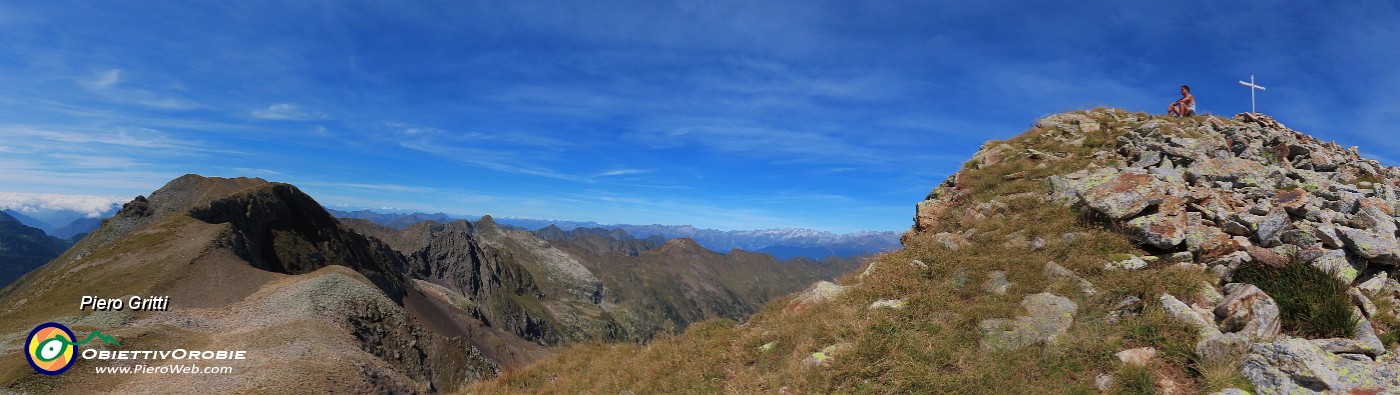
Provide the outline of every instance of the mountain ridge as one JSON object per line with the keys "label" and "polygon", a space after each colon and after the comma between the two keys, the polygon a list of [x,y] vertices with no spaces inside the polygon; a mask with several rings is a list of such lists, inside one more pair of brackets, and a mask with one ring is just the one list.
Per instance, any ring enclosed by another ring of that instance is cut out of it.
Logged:
{"label": "mountain ridge", "polygon": [[[726,251],[736,248],[752,251],[765,250],[780,259],[788,259],[804,256],[817,259],[833,256],[848,258],[885,251],[897,247],[899,231],[876,231],[864,230],[841,234],[825,231],[801,228],[778,228],[755,230],[722,230],[701,228],[690,225],[646,225],[616,224],[606,225],[591,221],[562,221],[518,218],[504,218],[492,217],[494,222],[529,230],[536,230],[554,227],[564,231],[579,229],[619,229],[639,238],[661,237],[665,239],[692,238],[707,248],[717,251]],[[388,213],[378,213],[367,209],[351,212],[327,209],[338,218],[357,218],[396,228],[403,229],[418,221],[429,220],[440,222],[449,222],[455,218],[442,213],[428,214],[415,212],[406,214]]]}
{"label": "mountain ridge", "polygon": [[[137,196],[72,248],[0,290],[0,333],[22,333],[38,322],[59,322],[81,333],[99,330],[134,348],[197,347],[246,350],[257,357],[235,363],[239,380],[215,380],[230,391],[257,392],[261,388],[296,388],[316,392],[438,393],[455,391],[467,384],[557,353],[553,347],[599,342],[643,342],[659,334],[678,332],[691,323],[717,317],[744,319],[770,298],[850,269],[851,262],[779,261],[767,255],[717,254],[686,240],[671,243],[682,247],[661,251],[622,232],[560,232],[561,239],[547,241],[535,233],[497,224],[491,217],[442,223],[422,220],[400,230],[357,219],[338,220],[311,197],[293,185],[254,178],[216,178],[190,174],[176,178],[147,196]],[[141,392],[188,392],[207,384],[204,377],[99,375],[87,366],[107,362],[80,360],[61,382],[45,381],[14,357],[18,348],[0,348],[0,381],[5,389],[23,392],[51,390]],[[83,296],[160,295],[169,297],[168,311],[79,311],[72,304]],[[326,356],[306,359],[307,351]],[[4,217],[0,225],[18,222]]]}

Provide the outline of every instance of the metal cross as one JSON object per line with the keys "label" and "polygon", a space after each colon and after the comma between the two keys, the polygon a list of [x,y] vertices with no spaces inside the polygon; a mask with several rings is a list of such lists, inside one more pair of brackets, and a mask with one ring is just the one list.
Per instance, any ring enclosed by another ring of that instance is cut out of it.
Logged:
{"label": "metal cross", "polygon": [[1261,86],[1254,83],[1254,75],[1251,75],[1250,82],[1239,81],[1240,84],[1246,86],[1250,88],[1251,98],[1251,113],[1258,114],[1255,110],[1255,89],[1262,91],[1267,89],[1263,86]]}

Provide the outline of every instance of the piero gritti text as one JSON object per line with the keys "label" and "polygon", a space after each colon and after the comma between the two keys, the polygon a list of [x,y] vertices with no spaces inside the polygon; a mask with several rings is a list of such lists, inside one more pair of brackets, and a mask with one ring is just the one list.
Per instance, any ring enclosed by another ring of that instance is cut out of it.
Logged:
{"label": "piero gritti text", "polygon": [[80,311],[86,311],[90,309],[93,311],[120,311],[126,309],[134,311],[167,311],[169,304],[169,296],[146,296],[148,297],[135,296],[116,298],[101,298],[89,295],[83,295],[80,300]]}

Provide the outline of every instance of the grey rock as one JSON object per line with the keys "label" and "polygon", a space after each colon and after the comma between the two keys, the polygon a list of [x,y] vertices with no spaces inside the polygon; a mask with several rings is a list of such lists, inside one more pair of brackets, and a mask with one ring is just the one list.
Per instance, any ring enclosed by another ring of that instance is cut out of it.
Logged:
{"label": "grey rock", "polygon": [[1338,338],[1314,339],[1308,340],[1323,350],[1335,354],[1363,354],[1374,358],[1386,352],[1383,344],[1376,335],[1372,326],[1367,319],[1358,320],[1355,337],[1351,338]]}
{"label": "grey rock", "polygon": [[870,276],[874,274],[878,263],[878,261],[872,260],[870,262],[858,277],[861,280],[863,280]]}
{"label": "grey rock", "polygon": [[1116,324],[1126,318],[1139,316],[1145,307],[1141,299],[1135,296],[1128,296],[1119,302],[1110,313],[1106,316],[1105,321],[1110,324]]}
{"label": "grey rock", "polygon": [[906,305],[902,299],[883,299],[873,302],[867,309],[877,309],[882,308],[897,309],[901,309]]}
{"label": "grey rock", "polygon": [[1313,234],[1324,247],[1332,249],[1339,249],[1343,247],[1343,242],[1336,233],[1336,229],[1329,225],[1322,225],[1313,229]]}
{"label": "grey rock", "polygon": [[1207,281],[1202,281],[1200,292],[1203,299],[1210,305],[1217,305],[1224,299],[1223,295],[1215,289],[1214,285]]}
{"label": "grey rock", "polygon": [[988,278],[983,287],[986,292],[1004,295],[1008,290],[1011,284],[1008,280],[1004,271],[992,271],[988,273]]}
{"label": "grey rock", "polygon": [[1152,360],[1156,358],[1158,353],[1156,349],[1152,347],[1141,347],[1121,351],[1115,354],[1121,362],[1127,365],[1141,367],[1148,366]]}
{"label": "grey rock", "polygon": [[1201,361],[1237,360],[1246,353],[1248,349],[1253,343],[1249,337],[1242,333],[1219,333],[1200,338],[1195,346],[1194,351]]}
{"label": "grey rock", "polygon": [[1261,394],[1296,394],[1393,393],[1394,389],[1400,388],[1400,367],[1389,363],[1378,363],[1365,356],[1352,354],[1334,355],[1325,351],[1307,339],[1285,338],[1269,343],[1257,343],[1250,347],[1249,352],[1241,366],[1241,374],[1254,385]]}
{"label": "grey rock", "polygon": [[1282,208],[1274,208],[1259,220],[1255,225],[1256,229],[1255,236],[1260,242],[1262,246],[1269,247],[1278,246],[1280,237],[1290,224],[1289,216]]}
{"label": "grey rock", "polygon": [[1044,268],[1044,275],[1048,277],[1057,277],[1066,278],[1076,282],[1076,283],[1085,295],[1094,295],[1096,291],[1092,284],[1088,281],[1069,270],[1052,261],[1048,261]]}
{"label": "grey rock", "polygon": [[916,259],[910,259],[909,265],[917,269],[928,269],[929,267],[928,265],[920,260]]}
{"label": "grey rock", "polygon": [[1105,269],[1112,270],[1135,270],[1147,267],[1148,263],[1143,258],[1136,256],[1130,256],[1126,258],[1109,262],[1105,265]]}
{"label": "grey rock", "polygon": [[1351,298],[1353,303],[1361,312],[1367,318],[1373,317],[1378,312],[1377,307],[1366,295],[1356,288],[1350,288],[1347,292]]}
{"label": "grey rock", "polygon": [[1012,319],[992,319],[984,320],[978,325],[983,333],[981,348],[988,350],[1013,350],[1034,344],[1052,342],[1067,331],[1073,322],[1079,307],[1067,298],[1049,293],[1040,293],[1026,296],[1021,303],[1027,313]]}
{"label": "grey rock", "polygon": [[1338,227],[1336,228],[1348,249],[1358,256],[1373,262],[1394,263],[1400,260],[1400,248],[1394,235],[1377,234],[1369,231],[1347,227]]}
{"label": "grey rock", "polygon": [[802,292],[786,306],[785,311],[791,313],[800,311],[825,302],[835,298],[845,293],[849,288],[827,281],[818,281]]}
{"label": "grey rock", "polygon": [[1385,288],[1388,278],[1387,272],[1380,272],[1360,284],[1356,284],[1355,288],[1365,291],[1376,293],[1381,291]]}
{"label": "grey rock", "polygon": [[1172,295],[1163,293],[1160,297],[1160,301],[1169,315],[1196,328],[1202,337],[1207,337],[1220,334],[1221,333],[1215,324]]}
{"label": "grey rock", "polygon": [[1107,174],[1097,172],[1079,181],[1079,195],[1087,206],[1095,211],[1115,219],[1126,219],[1134,216],[1150,206],[1162,203],[1166,186],[1155,177],[1147,174],[1123,173],[1112,172]]}
{"label": "grey rock", "polygon": [[1353,227],[1360,229],[1368,230],[1378,234],[1387,235],[1395,235],[1397,229],[1394,218],[1375,205],[1365,204],[1354,214],[1349,223]]}
{"label": "grey rock", "polygon": [[960,267],[957,268],[952,277],[952,284],[954,287],[959,289],[967,285],[969,278],[968,272],[966,268]]}
{"label": "grey rock", "polygon": [[1215,306],[1214,313],[1220,323],[1219,327],[1222,332],[1238,332],[1244,334],[1253,340],[1268,340],[1278,335],[1280,330],[1279,313],[1279,308],[1276,302],[1263,291],[1251,284],[1227,284],[1228,295]]}
{"label": "grey rock", "polygon": [[1310,264],[1326,273],[1330,274],[1344,283],[1349,284],[1354,281],[1364,267],[1364,262],[1353,262],[1343,250],[1326,250],[1321,256],[1311,261]]}

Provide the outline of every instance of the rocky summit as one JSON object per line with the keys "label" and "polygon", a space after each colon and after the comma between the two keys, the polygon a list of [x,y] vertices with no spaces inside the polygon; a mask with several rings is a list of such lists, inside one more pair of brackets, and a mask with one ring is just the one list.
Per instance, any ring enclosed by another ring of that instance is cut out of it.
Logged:
{"label": "rocky summit", "polygon": [[[1318,140],[1261,114],[1175,118],[1110,109],[1055,114],[1036,121],[1028,131],[1006,141],[988,141],[969,161],[917,204],[911,228],[902,237],[903,248],[868,259],[862,269],[774,303],[742,325],[707,323],[680,336],[622,349],[584,349],[470,388],[471,393],[519,392],[960,393],[1263,393],[1400,393],[1400,338],[1397,224],[1400,170],[1359,156],[1358,149]],[[609,365],[647,366],[665,361],[666,369],[618,372],[581,361],[604,361]]]}

